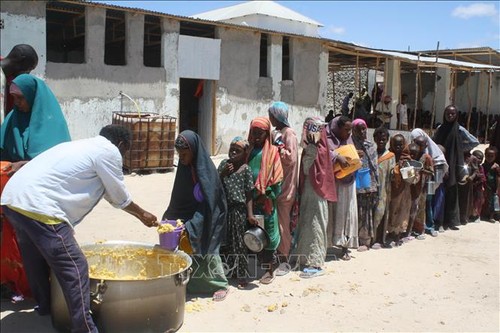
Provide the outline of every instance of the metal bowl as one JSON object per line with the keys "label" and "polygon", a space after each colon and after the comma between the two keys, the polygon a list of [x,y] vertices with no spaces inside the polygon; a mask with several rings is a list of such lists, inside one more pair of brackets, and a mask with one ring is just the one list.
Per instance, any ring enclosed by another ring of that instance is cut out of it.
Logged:
{"label": "metal bowl", "polygon": [[243,236],[243,240],[248,249],[256,253],[260,252],[269,245],[270,241],[269,235],[267,233],[264,229],[258,226],[253,226],[245,232]]}

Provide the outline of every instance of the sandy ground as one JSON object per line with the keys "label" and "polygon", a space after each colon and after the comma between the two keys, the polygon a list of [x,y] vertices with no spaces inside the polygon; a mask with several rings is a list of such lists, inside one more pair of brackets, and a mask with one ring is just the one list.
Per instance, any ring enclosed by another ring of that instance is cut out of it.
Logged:
{"label": "sandy ground", "polygon": [[[212,302],[211,298],[195,298],[188,301],[181,332],[219,331],[384,331],[499,332],[499,289],[499,224],[482,222],[462,227],[460,231],[448,231],[435,238],[428,237],[425,241],[414,240],[399,248],[376,250],[361,253],[353,252],[354,258],[348,262],[331,260],[326,263],[326,275],[306,280],[300,279],[297,272],[292,272],[285,276],[277,277],[272,285],[260,285],[255,280],[248,290],[239,290],[232,286],[226,300],[219,303]],[[144,227],[140,221],[102,201],[76,229],[76,237],[81,244],[104,240],[124,240],[157,243],[158,236],[155,230]],[[160,217],[168,204],[175,173],[171,172],[164,174],[126,176],[126,183],[136,202]],[[34,303],[29,300],[15,305],[5,301],[1,303],[1,332],[55,332],[48,317],[40,317],[32,311]],[[269,307],[276,309],[270,312]]]}

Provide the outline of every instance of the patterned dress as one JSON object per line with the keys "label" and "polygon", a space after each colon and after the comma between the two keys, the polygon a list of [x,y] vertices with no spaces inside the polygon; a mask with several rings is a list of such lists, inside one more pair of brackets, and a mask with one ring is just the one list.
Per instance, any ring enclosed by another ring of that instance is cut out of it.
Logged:
{"label": "patterned dress", "polygon": [[395,157],[393,153],[387,150],[378,156],[379,179],[378,190],[378,201],[375,209],[374,218],[374,228],[376,231],[376,242],[384,244],[386,241],[386,235],[388,227],[389,207],[391,196],[391,177],[392,171],[395,165]]}
{"label": "patterned dress", "polygon": [[375,210],[378,200],[378,177],[377,158],[378,160],[377,150],[374,144],[368,140],[364,140],[353,137],[354,143],[357,149],[365,151],[362,160],[362,168],[368,168],[370,171],[370,186],[366,188],[357,188],[358,224],[358,230],[359,244],[360,246],[364,245],[370,247],[375,242],[376,234],[376,229],[374,226],[374,220]]}
{"label": "patterned dress", "polygon": [[[243,164],[238,170],[227,176],[222,179],[228,206],[226,241],[226,245],[222,250],[222,254],[223,260],[227,266],[226,268],[229,272],[228,276],[236,277],[241,279],[247,277],[248,273],[248,266],[247,249],[243,241],[243,236],[246,230],[247,222],[246,193],[253,190],[253,181],[252,172],[247,164]],[[221,173],[228,161],[227,159],[222,161],[218,168],[219,174]]]}

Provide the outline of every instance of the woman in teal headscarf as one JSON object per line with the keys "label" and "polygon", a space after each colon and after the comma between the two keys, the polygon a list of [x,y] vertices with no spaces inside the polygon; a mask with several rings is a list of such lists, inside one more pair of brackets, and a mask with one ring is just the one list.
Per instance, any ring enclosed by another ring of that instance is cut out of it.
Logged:
{"label": "woman in teal headscarf", "polygon": [[[12,110],[6,117],[1,127],[0,138],[0,149],[2,161],[11,162],[6,164],[2,162],[2,172],[10,176],[30,160],[46,150],[62,142],[70,141],[70,136],[66,122],[58,102],[53,93],[42,80],[28,74],[21,74],[12,81],[10,88],[10,94],[14,100],[14,106]],[[14,231],[8,221],[4,217],[2,225],[1,258],[0,266],[1,270],[2,296],[7,296],[14,301],[22,300],[24,296],[29,296],[30,292],[25,273],[22,265],[22,261]]]}
{"label": "woman in teal headscarf", "polygon": [[22,74],[15,78],[11,84],[10,93],[14,100],[14,109],[7,115],[1,127],[0,144],[2,159],[12,163],[12,172],[16,171],[24,164],[46,150],[60,143],[71,140],[67,124],[57,99],[45,82],[30,74]]}

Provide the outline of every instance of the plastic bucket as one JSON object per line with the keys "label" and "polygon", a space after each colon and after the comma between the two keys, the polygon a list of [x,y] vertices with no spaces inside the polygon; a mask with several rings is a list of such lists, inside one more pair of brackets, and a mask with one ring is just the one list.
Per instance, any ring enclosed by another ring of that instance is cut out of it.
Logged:
{"label": "plastic bucket", "polygon": [[359,189],[369,188],[371,186],[371,182],[370,169],[368,168],[362,168],[356,171],[356,188]]}
{"label": "plastic bucket", "polygon": [[[184,230],[184,226],[180,226],[182,227],[176,227],[175,231],[170,232],[160,233],[159,236],[159,242],[161,247],[171,251],[175,251],[179,245],[180,238],[183,230]],[[174,220],[163,220],[165,221],[161,221],[161,225],[166,223],[170,224],[175,227],[178,223]]]}

